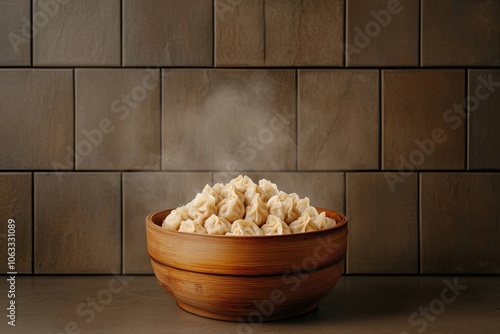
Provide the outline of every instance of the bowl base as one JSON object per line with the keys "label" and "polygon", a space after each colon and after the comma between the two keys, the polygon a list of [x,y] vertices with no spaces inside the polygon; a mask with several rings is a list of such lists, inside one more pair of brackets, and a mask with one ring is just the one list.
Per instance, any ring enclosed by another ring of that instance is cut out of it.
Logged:
{"label": "bowl base", "polygon": [[[249,323],[248,316],[240,315],[235,315],[216,313],[202,309],[197,308],[193,306],[186,304],[178,300],[177,304],[180,308],[190,313],[200,316],[213,319],[227,321]],[[268,316],[261,316],[263,321],[271,321],[289,318],[305,314],[312,311],[318,307],[318,303],[313,303],[315,304],[305,306],[293,311],[285,313],[272,314]]]}

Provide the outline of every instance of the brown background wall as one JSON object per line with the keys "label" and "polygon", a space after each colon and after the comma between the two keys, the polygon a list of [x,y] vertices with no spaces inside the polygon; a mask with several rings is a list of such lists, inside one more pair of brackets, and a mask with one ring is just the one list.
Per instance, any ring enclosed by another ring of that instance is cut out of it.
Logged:
{"label": "brown background wall", "polygon": [[[500,274],[500,1],[488,0],[201,0],[132,0],[38,1],[0,0],[0,139],[1,271],[6,272],[6,220],[16,219],[17,272],[37,274],[78,273],[152,273],[145,249],[144,218],[150,212],[183,204],[205,185],[242,173],[248,174],[256,180],[265,176],[287,191],[310,197],[313,204],[346,212],[350,219],[347,273],[414,273]],[[28,33],[32,21],[33,37]]]}

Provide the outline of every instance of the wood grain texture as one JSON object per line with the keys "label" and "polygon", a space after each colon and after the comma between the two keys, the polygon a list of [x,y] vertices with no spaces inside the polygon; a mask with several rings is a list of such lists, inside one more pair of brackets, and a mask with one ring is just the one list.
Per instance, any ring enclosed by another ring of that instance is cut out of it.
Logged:
{"label": "wood grain texture", "polygon": [[240,0],[236,1],[226,0],[216,0],[216,30],[215,34],[216,66],[343,66],[343,47],[344,1],[340,0]]}
{"label": "wood grain texture", "polygon": [[328,210],[317,208],[319,212],[325,211],[327,216],[336,220],[338,224],[333,228],[307,233],[273,236],[257,236],[249,237],[202,235],[164,230],[161,226],[162,221],[172,210],[166,210],[152,214],[146,218],[146,228],[147,242],[153,270],[161,286],[176,299],[179,306],[189,312],[202,316],[221,320],[258,322],[286,318],[305,313],[315,308],[318,302],[331,291],[343,271],[347,245],[347,218],[341,214]]}
{"label": "wood grain texture", "polygon": [[382,150],[383,154],[382,168],[403,170],[414,169],[420,170],[439,169],[463,169],[465,165],[465,129],[463,116],[465,93],[465,70],[389,70],[383,71],[382,80],[382,130]]}
{"label": "wood grain texture", "polygon": [[72,69],[57,70],[41,69],[1,69],[0,74],[0,124],[4,125],[0,133],[0,169],[30,169],[65,170],[73,168],[73,158],[70,152],[73,148],[74,142],[73,126],[74,122],[73,113]]}
{"label": "wood grain texture", "polygon": [[264,58],[266,66],[343,66],[343,49],[344,1],[340,0],[266,0],[265,5],[265,51]]}
{"label": "wood grain texture", "polygon": [[[337,282],[342,272],[344,265],[343,260],[323,268],[305,273],[283,274],[256,276],[217,275],[182,270],[164,265],[152,259],[152,265],[156,276],[161,286],[176,299],[179,306],[189,312],[206,317],[222,320],[231,321],[251,320],[258,321],[262,320],[267,321],[293,317],[310,311],[316,307],[318,302],[329,293]],[[264,305],[264,312],[257,305]]]}
{"label": "wood grain texture", "polygon": [[3,36],[0,39],[0,66],[17,66],[30,65],[31,55],[30,57],[31,44],[27,30],[23,34],[23,26],[27,24],[23,20],[29,19],[31,2],[30,0],[4,0],[0,2],[0,36]]}
{"label": "wood grain texture", "polygon": [[35,173],[35,228],[34,232],[35,244],[35,274],[106,274],[119,273],[121,261],[120,190],[120,173]]}
{"label": "wood grain texture", "polygon": [[215,39],[215,62],[216,66],[262,66],[264,62],[265,29],[264,8],[264,0],[240,0],[236,1],[226,0],[215,0],[215,18],[216,22]]}
{"label": "wood grain texture", "polygon": [[421,239],[421,273],[428,274],[500,274],[500,208],[499,204],[500,192],[500,174],[490,173],[422,173],[421,178]]}
{"label": "wood grain texture", "polygon": [[212,0],[144,0],[140,1],[132,0],[123,0],[123,62],[125,66],[212,66],[213,58],[213,7]]}
{"label": "wood grain texture", "polygon": [[419,1],[403,1],[399,2],[383,0],[347,0],[346,35],[347,41],[346,60],[347,66],[418,66],[419,24]]}
{"label": "wood grain texture", "polygon": [[379,75],[377,70],[300,70],[298,78],[298,142],[299,170],[349,170],[378,169],[379,163]]}
{"label": "wood grain texture", "polygon": [[392,189],[387,181],[388,173],[347,173],[347,212],[349,216],[350,232],[348,239],[347,273],[352,274],[387,274],[418,273],[418,196],[417,177],[416,173],[406,178],[404,182],[395,184]]}
{"label": "wood grain texture", "polygon": [[500,66],[500,1],[488,0],[442,0],[438,1],[432,0],[422,0],[422,23],[421,50],[423,66],[462,66],[466,65],[481,66]]}
{"label": "wood grain texture", "polygon": [[[120,0],[56,1],[54,5],[50,2],[34,0],[33,5],[36,33],[33,40],[33,64],[37,66],[120,66]],[[53,9],[46,10],[47,6]]]}
{"label": "wood grain texture", "polygon": [[469,154],[468,169],[493,169],[500,170],[500,133],[499,129],[500,119],[500,90],[499,86],[500,80],[500,70],[470,70],[469,75],[469,88],[468,111],[469,119],[468,123],[469,143]]}
{"label": "wood grain texture", "polygon": [[[32,177],[31,173],[2,173],[0,176],[0,220],[2,223],[0,225],[0,255],[0,273],[5,273],[11,271],[15,271],[19,273],[32,273]],[[12,218],[15,222],[15,240],[16,252],[15,270],[9,270],[8,265],[8,254],[7,250],[8,240],[8,220]]]}
{"label": "wood grain texture", "polygon": [[160,150],[161,138],[159,124],[161,119],[159,70],[153,69],[75,69],[76,99],[76,168],[80,170],[160,170]]}
{"label": "wood grain texture", "polygon": [[317,263],[316,267],[324,267],[340,261],[345,257],[347,245],[347,218],[341,214],[319,208],[319,212],[325,211],[328,217],[334,218],[338,223],[333,228],[307,233],[271,236],[230,236],[204,235],[171,231],[162,228],[161,223],[171,210],[167,210],[149,215],[146,219],[146,230],[148,251],[151,258],[163,264],[180,269],[215,274],[246,275],[260,275],[279,274],[287,271],[293,266],[298,270],[306,270],[311,265],[308,259],[312,258]]}

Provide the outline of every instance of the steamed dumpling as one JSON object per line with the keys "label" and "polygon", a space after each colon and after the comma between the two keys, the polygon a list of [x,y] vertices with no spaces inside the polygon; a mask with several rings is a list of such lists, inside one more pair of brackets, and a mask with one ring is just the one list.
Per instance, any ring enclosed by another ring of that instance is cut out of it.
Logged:
{"label": "steamed dumpling", "polygon": [[267,203],[269,208],[269,214],[275,215],[288,224],[292,222],[298,218],[300,214],[295,205],[292,198],[291,198],[285,193],[281,191],[278,194],[271,197]]}
{"label": "steamed dumpling", "polygon": [[309,197],[301,198],[297,193],[287,193],[279,190],[275,184],[263,178],[256,184],[247,176],[239,175],[226,184],[217,183],[212,186],[207,184],[199,194],[189,203],[172,211],[162,222],[162,227],[169,230],[196,233],[203,233],[223,235],[264,235],[298,233],[330,228],[336,225],[335,220],[327,217],[325,212],[319,213],[316,208],[310,205]]}
{"label": "steamed dumpling", "polygon": [[182,221],[188,219],[189,217],[188,211],[186,207],[179,207],[174,210],[172,210],[170,214],[165,218],[162,224],[162,227],[168,230],[177,231],[177,229],[178,231]]}
{"label": "steamed dumpling", "polygon": [[268,216],[268,208],[267,204],[260,199],[260,194],[257,193],[253,198],[249,206],[246,207],[246,211],[245,220],[251,221],[256,223],[260,227],[265,223]]}
{"label": "steamed dumpling", "polygon": [[203,225],[204,221],[213,214],[217,214],[215,203],[216,205],[216,200],[214,196],[208,194],[202,193],[198,193],[195,198],[191,205],[189,207],[189,215],[192,220],[197,223]]}
{"label": "steamed dumpling", "polygon": [[207,232],[203,226],[201,224],[197,223],[190,219],[184,221],[182,221],[179,228],[179,232],[184,232],[202,234],[207,234]]}
{"label": "steamed dumpling", "polygon": [[251,202],[256,194],[259,194],[264,202],[267,202],[267,198],[265,201],[263,197],[263,192],[260,187],[255,184],[249,186],[244,194],[244,203],[246,206],[250,205]]}
{"label": "steamed dumpling", "polygon": [[306,198],[299,199],[297,203],[296,204],[297,211],[302,214],[306,208],[310,206],[310,200],[308,197],[304,197]]}
{"label": "steamed dumpling", "polygon": [[263,192],[262,196],[263,201],[267,201],[268,200],[272,197],[278,194],[278,190],[277,185],[265,179],[261,179],[259,182],[259,186]]}
{"label": "steamed dumpling", "polygon": [[235,178],[228,183],[233,184],[235,188],[243,194],[245,194],[245,193],[250,186],[255,185],[256,185],[249,177],[245,175],[246,176],[239,175],[239,176]]}
{"label": "steamed dumpling", "polygon": [[224,184],[222,183],[217,183],[212,187],[217,194],[222,196],[222,189],[224,188]]}
{"label": "steamed dumpling", "polygon": [[330,228],[336,225],[336,224],[335,220],[328,217],[327,218],[325,212],[323,212],[316,216],[317,217],[312,218],[313,221],[320,230]]}
{"label": "steamed dumpling", "polygon": [[231,196],[236,195],[238,195],[237,196],[243,204],[245,199],[245,198],[243,194],[238,190],[237,190],[233,184],[227,183],[221,190],[221,194],[223,198],[233,197]]}
{"label": "steamed dumpling", "polygon": [[217,205],[218,215],[223,218],[227,219],[231,223],[238,219],[242,219],[245,214],[245,207],[243,203],[235,192],[238,190],[232,189],[234,190],[227,195],[229,196],[224,199]]}
{"label": "steamed dumpling", "polygon": [[299,195],[295,193],[291,193],[287,195],[289,196],[287,197],[289,197],[293,200],[294,206],[297,206],[297,204],[300,199]]}
{"label": "steamed dumpling", "polygon": [[320,214],[317,212],[316,208],[312,206],[307,206],[309,207],[306,207],[302,213],[302,214],[306,213],[312,218],[314,218]]}
{"label": "steamed dumpling", "polygon": [[267,202],[269,213],[271,215],[277,216],[279,219],[283,220],[285,219],[285,215],[281,200],[280,199],[278,195],[273,195]]}
{"label": "steamed dumpling", "polygon": [[202,193],[206,194],[211,195],[216,199],[216,203],[217,203],[223,199],[222,194],[215,189],[211,187],[208,184],[203,188]]}
{"label": "steamed dumpling", "polygon": [[284,221],[288,224],[289,224],[297,219],[300,215],[299,211],[296,208],[296,206],[292,197],[283,192],[279,192],[278,196],[281,200],[284,214]]}
{"label": "steamed dumpling", "polygon": [[262,230],[253,222],[241,219],[238,219],[233,223],[231,228],[231,232],[226,234],[227,235],[235,235],[240,236],[247,235],[251,236],[252,235],[262,235],[264,234]]}
{"label": "steamed dumpling", "polygon": [[283,221],[278,217],[273,215],[269,215],[266,222],[261,228],[264,234],[267,235],[275,235],[290,234],[291,232],[289,226]]}
{"label": "steamed dumpling", "polygon": [[300,217],[289,225],[289,227],[292,233],[298,233],[309,232],[318,230],[318,228],[311,218],[308,213],[303,213]]}
{"label": "steamed dumpling", "polygon": [[205,222],[204,227],[208,234],[224,235],[225,234],[231,230],[231,223],[224,218],[218,216],[214,214],[213,213]]}

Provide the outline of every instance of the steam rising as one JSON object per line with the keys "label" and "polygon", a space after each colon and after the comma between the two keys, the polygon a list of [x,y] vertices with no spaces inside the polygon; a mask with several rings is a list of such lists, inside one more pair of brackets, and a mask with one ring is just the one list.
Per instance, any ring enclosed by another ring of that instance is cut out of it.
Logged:
{"label": "steam rising", "polygon": [[[279,113],[293,114],[292,108],[285,106],[280,110],[277,104],[280,86],[270,84],[270,75],[265,73],[251,74],[229,71],[205,74],[203,82],[194,87],[189,87],[192,91],[186,92],[186,87],[182,87],[184,100],[178,99],[174,105],[167,107],[166,132],[165,165],[168,169],[217,170],[281,169],[284,161],[290,160],[290,147],[294,146],[293,132],[294,122],[282,116],[280,120],[283,124],[278,132],[269,130],[271,120]],[[178,137],[174,138],[175,133]]]}

